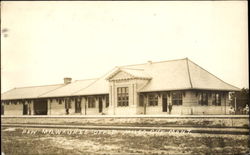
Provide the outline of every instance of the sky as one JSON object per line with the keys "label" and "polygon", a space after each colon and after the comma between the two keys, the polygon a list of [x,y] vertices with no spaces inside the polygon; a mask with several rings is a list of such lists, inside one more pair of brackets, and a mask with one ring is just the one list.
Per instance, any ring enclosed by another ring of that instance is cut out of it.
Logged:
{"label": "sky", "polygon": [[145,63],[149,60],[153,62],[176,59],[188,58],[224,81],[240,88],[249,88],[248,65],[248,36],[247,1],[198,1],[194,2],[174,1],[151,1],[139,2],[133,1],[129,2],[123,1],[55,1],[51,2],[39,1],[5,1],[1,3],[1,93],[16,87],[44,85],[63,83],[63,77],[70,77],[74,80],[88,79],[101,77],[116,66]]}

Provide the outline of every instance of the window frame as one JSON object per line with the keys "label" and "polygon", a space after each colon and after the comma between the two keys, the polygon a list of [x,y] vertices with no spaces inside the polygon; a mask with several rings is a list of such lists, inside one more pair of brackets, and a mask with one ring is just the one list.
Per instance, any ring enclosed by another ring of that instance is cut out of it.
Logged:
{"label": "window frame", "polygon": [[117,87],[117,106],[120,107],[125,107],[129,106],[129,88],[127,87]]}
{"label": "window frame", "polygon": [[[95,108],[96,106],[95,101],[95,97],[91,96],[87,98],[88,100],[88,108]],[[91,101],[93,102],[90,102]]]}
{"label": "window frame", "polygon": [[148,94],[148,106],[158,106],[158,95],[156,94]]}
{"label": "window frame", "polygon": [[202,106],[208,106],[208,96],[209,96],[208,92],[201,92],[200,94],[199,92],[198,104]]}
{"label": "window frame", "polygon": [[[217,106],[221,106],[222,100],[222,95],[219,93],[212,93],[212,105]],[[218,94],[218,98],[217,96]]]}
{"label": "window frame", "polygon": [[172,92],[172,105],[180,106],[183,105],[183,97],[182,92]]}

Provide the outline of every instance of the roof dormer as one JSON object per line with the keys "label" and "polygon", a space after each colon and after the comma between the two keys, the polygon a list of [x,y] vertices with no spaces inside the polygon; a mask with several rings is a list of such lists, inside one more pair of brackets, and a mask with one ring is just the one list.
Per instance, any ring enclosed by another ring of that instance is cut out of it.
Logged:
{"label": "roof dormer", "polygon": [[143,69],[139,69],[123,68],[118,68],[118,69],[111,73],[106,79],[106,80],[113,81],[122,80],[139,79],[150,80],[151,78]]}

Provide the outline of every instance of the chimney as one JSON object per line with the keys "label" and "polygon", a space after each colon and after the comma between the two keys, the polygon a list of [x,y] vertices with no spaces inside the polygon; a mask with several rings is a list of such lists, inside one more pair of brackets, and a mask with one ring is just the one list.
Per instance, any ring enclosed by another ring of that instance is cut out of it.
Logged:
{"label": "chimney", "polygon": [[72,79],[73,78],[65,77],[64,80],[64,84],[70,84]]}

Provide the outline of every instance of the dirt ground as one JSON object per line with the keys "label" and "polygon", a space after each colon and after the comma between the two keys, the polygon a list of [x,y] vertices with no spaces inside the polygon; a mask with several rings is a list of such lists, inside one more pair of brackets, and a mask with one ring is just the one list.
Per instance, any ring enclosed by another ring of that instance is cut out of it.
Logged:
{"label": "dirt ground", "polygon": [[21,117],[17,118],[12,118],[5,117],[1,118],[1,123],[19,123],[26,124],[24,123],[30,124],[34,123],[43,124],[61,124],[82,125],[99,125],[106,126],[104,125],[111,126],[163,126],[161,127],[168,126],[197,126],[208,127],[206,126],[213,127],[244,127],[249,128],[249,119],[248,117],[239,119],[240,118],[221,119],[223,118],[198,118],[200,119],[194,118],[173,118],[169,119],[165,118],[100,118],[62,118],[64,117],[52,118],[48,117],[42,118],[37,117],[35,118],[30,117],[24,118]]}
{"label": "dirt ground", "polygon": [[139,132],[135,133],[136,132],[112,131],[114,132],[102,131],[104,132],[90,130],[86,131],[86,130],[81,131],[79,130],[72,131],[72,129],[60,130],[60,133],[54,129],[35,129],[13,128],[1,128],[2,135],[1,142],[2,140],[1,150],[6,155],[17,155],[40,154],[70,154],[74,155],[87,154],[165,154],[215,154],[246,154],[249,149],[249,136],[243,135],[221,135],[199,134],[179,134]]}

